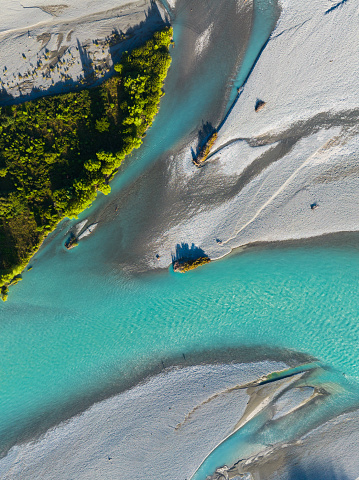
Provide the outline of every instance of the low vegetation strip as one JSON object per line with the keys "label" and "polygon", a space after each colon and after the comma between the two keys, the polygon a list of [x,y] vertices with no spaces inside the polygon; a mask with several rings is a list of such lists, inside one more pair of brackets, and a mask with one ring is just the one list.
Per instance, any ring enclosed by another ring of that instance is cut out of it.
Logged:
{"label": "low vegetation strip", "polygon": [[218,137],[218,132],[214,131],[210,136],[207,141],[202,148],[194,161],[195,165],[197,166],[201,166],[206,160],[211,151],[212,148],[215,142]]}
{"label": "low vegetation strip", "polygon": [[188,271],[192,270],[208,263],[211,261],[209,257],[205,256],[203,256],[196,259],[182,260],[178,260],[173,263],[173,270],[176,272],[184,273]]}
{"label": "low vegetation strip", "polygon": [[163,85],[171,60],[169,49],[172,37],[172,28],[167,28],[158,32],[142,46],[124,55],[120,64],[115,65],[115,75],[98,87],[77,92],[47,97],[37,100],[0,108],[0,283],[2,298],[6,301],[8,284],[21,272],[44,238],[65,217],[74,218],[95,200],[98,190],[107,195],[110,191],[109,184],[124,158],[141,145],[143,136],[157,113]]}

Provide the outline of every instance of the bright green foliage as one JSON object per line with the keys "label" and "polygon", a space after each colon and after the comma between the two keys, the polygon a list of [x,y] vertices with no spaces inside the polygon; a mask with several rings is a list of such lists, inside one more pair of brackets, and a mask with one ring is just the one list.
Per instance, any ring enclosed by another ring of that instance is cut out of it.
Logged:
{"label": "bright green foliage", "polygon": [[[171,60],[169,52],[173,29],[167,28],[157,33],[141,47],[123,56],[121,64],[115,65],[116,74],[99,87],[71,93],[49,97],[16,105],[0,108],[0,285],[5,285],[23,269],[46,235],[65,217],[75,217],[94,201],[99,190],[106,195],[111,191],[108,183],[126,156],[141,145],[142,138],[157,112],[160,99],[163,94],[162,88]],[[4,289],[3,296],[7,295]]]}

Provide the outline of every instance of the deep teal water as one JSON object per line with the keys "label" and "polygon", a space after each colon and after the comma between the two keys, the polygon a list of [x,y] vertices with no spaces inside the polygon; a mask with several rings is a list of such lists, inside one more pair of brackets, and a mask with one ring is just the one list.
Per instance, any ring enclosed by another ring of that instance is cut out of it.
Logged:
{"label": "deep teal water", "polygon": [[[35,257],[33,270],[24,273],[24,280],[12,289],[8,303],[0,305],[0,382],[0,437],[3,447],[15,441],[26,428],[31,428],[75,402],[79,404],[96,393],[109,390],[145,371],[147,367],[178,355],[231,347],[260,347],[287,348],[313,355],[330,368],[321,380],[337,385],[338,389],[345,392],[335,404],[336,411],[342,411],[359,402],[357,391],[359,340],[358,334],[359,252],[354,246],[321,248],[313,247],[251,250],[208,265],[185,275],[174,274],[171,270],[140,276],[131,276],[110,263],[104,262],[103,246],[116,248],[117,239],[113,228],[96,233],[71,252],[64,251],[62,236],[56,232]],[[176,91],[176,76],[181,54],[179,48],[174,50],[173,64],[160,112],[137,158],[113,184],[114,195],[166,151],[172,148],[197,126],[203,111],[210,108],[208,99],[227,85],[226,72],[231,71],[228,58],[221,59],[221,49],[214,49],[212,62],[191,79],[187,89],[176,100],[171,93]],[[254,36],[251,40],[246,59],[234,86],[244,80],[272,27],[274,4],[263,0],[257,2]],[[251,424],[212,457],[202,473],[206,476],[228,454],[231,460],[240,448],[245,449],[255,425]],[[176,45],[180,46],[185,31],[179,16],[174,26]],[[333,411],[333,404],[328,403],[318,413],[314,422]],[[99,208],[108,200],[102,197],[93,208]],[[111,234],[111,242],[104,239]]]}

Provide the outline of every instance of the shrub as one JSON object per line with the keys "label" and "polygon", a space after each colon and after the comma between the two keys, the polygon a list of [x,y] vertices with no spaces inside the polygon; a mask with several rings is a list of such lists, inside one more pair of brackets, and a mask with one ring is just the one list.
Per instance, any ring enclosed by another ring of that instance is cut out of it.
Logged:
{"label": "shrub", "polygon": [[206,160],[215,142],[218,137],[218,134],[216,130],[209,138],[206,143],[201,150],[196,159],[195,164],[198,165]]}
{"label": "shrub", "polygon": [[192,260],[179,260],[174,263],[173,267],[176,272],[184,273],[188,271],[192,270],[206,264],[210,262],[210,258],[206,256],[205,256]]}

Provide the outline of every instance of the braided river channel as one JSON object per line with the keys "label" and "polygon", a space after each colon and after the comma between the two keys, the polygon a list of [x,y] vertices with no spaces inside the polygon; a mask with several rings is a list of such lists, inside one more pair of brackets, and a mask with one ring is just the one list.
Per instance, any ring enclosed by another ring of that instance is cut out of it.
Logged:
{"label": "braided river channel", "polygon": [[[76,221],[65,221],[48,238],[32,261],[32,270],[24,273],[22,282],[10,289],[9,301],[0,305],[1,356],[0,421],[0,449],[5,453],[14,445],[89,407],[93,403],[128,388],[147,376],[171,365],[180,364],[182,359],[218,359],[222,350],[244,351],[249,359],[263,358],[267,354],[275,360],[275,352],[291,351],[305,354],[324,369],[314,380],[319,385],[325,384],[333,394],[299,424],[294,422],[284,430],[275,425],[271,431],[260,429],[263,418],[258,417],[230,437],[210,454],[194,475],[195,480],[203,480],[217,468],[255,452],[259,439],[253,440],[254,431],[261,431],[261,443],[288,441],[328,418],[359,406],[358,360],[359,356],[358,300],[359,296],[359,251],[355,234],[330,241],[251,247],[183,275],[174,273],[171,266],[167,269],[131,268],[145,244],[137,239],[147,237],[143,206],[157,188],[149,179],[152,169],[192,139],[205,120],[217,125],[225,115],[271,32],[278,17],[278,6],[270,0],[255,0],[251,18],[247,23],[237,17],[236,2],[215,0],[187,2],[179,0],[170,14],[174,29],[173,59],[159,113],[141,148],[125,164],[112,185],[112,193],[107,197],[102,196]],[[67,228],[90,215],[103,217],[102,225],[75,249],[67,252],[63,246]],[[187,61],[193,41],[213,21],[213,31],[209,46],[194,66]],[[117,202],[121,215],[110,217]]]}

